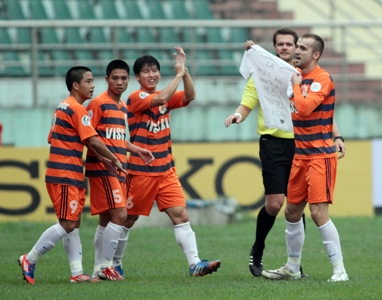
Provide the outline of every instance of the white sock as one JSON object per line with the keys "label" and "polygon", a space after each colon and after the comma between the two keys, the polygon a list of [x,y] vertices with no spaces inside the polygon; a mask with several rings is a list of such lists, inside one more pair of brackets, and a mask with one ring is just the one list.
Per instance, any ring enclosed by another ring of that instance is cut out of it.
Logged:
{"label": "white sock", "polygon": [[338,273],[345,272],[343,261],[342,252],[341,248],[339,235],[337,230],[335,226],[330,219],[327,223],[318,228],[320,231],[327,254],[331,263],[333,267],[333,273]]}
{"label": "white sock", "polygon": [[286,235],[286,239],[288,259],[286,266],[289,269],[294,273],[299,272],[300,268],[300,264],[303,246],[305,237],[305,233],[302,218],[299,222],[295,223],[291,223],[286,220],[287,227],[285,231]]}
{"label": "white sock", "polygon": [[63,245],[68,259],[72,277],[73,276],[77,276],[83,273],[82,260],[82,247],[80,239],[79,230],[78,228],[75,228],[72,232],[68,233],[63,239]]}
{"label": "white sock", "polygon": [[102,248],[103,236],[105,229],[105,227],[100,225],[99,224],[96,230],[94,238],[95,256],[95,260],[93,273],[93,277],[98,277],[99,270],[101,269],[102,259]]}
{"label": "white sock", "polygon": [[129,229],[123,226],[122,227],[122,228],[118,241],[117,249],[116,249],[113,260],[113,266],[121,266],[122,268],[122,259],[124,254],[128,239],[129,235]]}
{"label": "white sock", "polygon": [[195,234],[192,230],[189,222],[177,225],[174,226],[174,232],[176,240],[179,245],[182,249],[187,259],[188,263],[190,267],[200,262],[200,260],[198,256],[198,252]]}
{"label": "white sock", "polygon": [[58,223],[54,225],[53,225],[44,231],[44,232],[40,237],[32,249],[27,255],[27,260],[32,263],[37,263],[37,262],[42,255],[43,255],[55,246],[57,242],[63,238],[67,233],[63,227]]}
{"label": "white sock", "polygon": [[101,268],[105,268],[109,267],[113,265],[113,259],[118,243],[118,239],[122,230],[122,226],[109,222],[105,229],[103,236],[102,249],[102,263]]}

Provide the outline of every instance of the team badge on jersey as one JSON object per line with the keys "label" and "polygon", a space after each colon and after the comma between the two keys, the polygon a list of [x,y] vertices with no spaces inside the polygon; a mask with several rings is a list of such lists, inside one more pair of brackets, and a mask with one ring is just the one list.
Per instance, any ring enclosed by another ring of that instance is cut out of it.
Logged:
{"label": "team badge on jersey", "polygon": [[144,99],[149,96],[149,94],[145,92],[140,92],[139,95],[140,98],[143,99]]}
{"label": "team badge on jersey", "polygon": [[89,110],[88,113],[90,120],[92,118],[93,114],[92,110]]}
{"label": "team badge on jersey", "polygon": [[162,115],[163,114],[166,112],[166,105],[161,105],[163,106],[159,106],[159,111]]}
{"label": "team badge on jersey", "polygon": [[321,84],[318,82],[313,82],[310,87],[310,88],[312,92],[316,92],[320,91],[321,87]]}
{"label": "team badge on jersey", "polygon": [[82,120],[82,124],[86,126],[90,126],[90,120],[89,116],[85,115],[84,117],[83,115],[81,122]]}

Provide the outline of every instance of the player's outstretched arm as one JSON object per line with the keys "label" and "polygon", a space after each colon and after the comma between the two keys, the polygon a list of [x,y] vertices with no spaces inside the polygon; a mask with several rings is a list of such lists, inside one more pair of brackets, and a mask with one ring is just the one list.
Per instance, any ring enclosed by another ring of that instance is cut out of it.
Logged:
{"label": "player's outstretched arm", "polygon": [[[109,169],[106,165],[106,167],[112,174],[117,175],[119,171],[120,172],[127,174],[127,171],[123,169],[121,162],[119,161],[117,157],[112,154],[101,140],[96,136],[93,136],[84,141],[85,145],[100,155],[111,161],[114,166],[114,169],[112,168]],[[105,160],[104,164],[108,162]]]}
{"label": "player's outstretched arm", "polygon": [[235,111],[235,113],[227,117],[227,118],[224,123],[226,127],[228,127],[232,124],[234,123],[238,124],[244,121],[247,117],[251,111],[252,110],[244,105],[240,104]]}
{"label": "player's outstretched arm", "polygon": [[147,164],[150,164],[154,159],[154,157],[151,151],[148,150],[137,146],[132,144],[129,142],[127,142],[128,146],[127,147],[127,151],[132,152],[138,154],[141,159]]}
{"label": "player's outstretched arm", "polygon": [[165,104],[169,101],[176,91],[179,85],[179,84],[183,77],[185,72],[184,56],[180,54],[179,46],[175,47],[178,53],[174,53],[175,63],[175,70],[176,74],[174,78],[159,94],[154,97],[151,103],[151,107],[155,107],[160,106]]}

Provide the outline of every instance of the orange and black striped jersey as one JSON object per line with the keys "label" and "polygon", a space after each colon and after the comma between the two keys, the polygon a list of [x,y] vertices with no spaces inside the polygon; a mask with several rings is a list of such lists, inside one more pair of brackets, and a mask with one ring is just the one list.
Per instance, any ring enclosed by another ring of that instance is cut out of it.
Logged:
{"label": "orange and black striped jersey", "polygon": [[48,137],[48,141],[51,145],[45,180],[47,182],[59,184],[70,185],[81,187],[85,187],[84,180],[82,155],[84,146],[83,142],[90,137],[98,135],[90,123],[90,119],[86,110],[82,105],[77,102],[75,98],[71,96],[61,102],[56,109],[53,119],[51,130]]}
{"label": "orange and black striped jersey", "polygon": [[183,103],[184,97],[184,91],[177,91],[170,100],[164,105],[157,107],[150,108],[152,100],[160,91],[150,94],[138,89],[130,95],[127,100],[128,116],[128,120],[130,135],[130,142],[135,145],[151,151],[155,159],[150,165],[146,165],[135,153],[131,153],[128,161],[128,165],[127,169],[130,174],[135,174],[151,176],[158,176],[164,174],[174,166],[174,164],[171,147],[170,122],[170,110],[180,108],[188,105]]}
{"label": "orange and black striped jersey", "polygon": [[302,75],[302,81],[301,85],[294,85],[293,88],[294,95],[291,99],[292,118],[294,131],[294,135],[296,148],[295,157],[301,159],[319,158],[336,156],[336,150],[333,139],[332,134],[334,116],[335,96],[335,88],[334,83],[329,73],[317,65],[311,72]]}
{"label": "orange and black striped jersey", "polygon": [[[127,106],[121,99],[118,104],[109,96],[107,92],[103,92],[91,101],[87,107],[88,112],[92,125],[98,133],[100,139],[106,146],[119,160],[122,164],[123,168],[127,169]],[[88,149],[87,154],[85,176],[89,177],[94,176],[113,176],[98,159],[92,150]],[[123,173],[119,177],[120,181],[125,182],[126,175]]]}

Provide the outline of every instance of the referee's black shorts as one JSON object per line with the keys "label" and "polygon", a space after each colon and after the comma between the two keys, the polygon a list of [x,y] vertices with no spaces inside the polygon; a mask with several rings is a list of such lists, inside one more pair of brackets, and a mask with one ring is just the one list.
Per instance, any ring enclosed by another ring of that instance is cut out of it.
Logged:
{"label": "referee's black shorts", "polygon": [[290,139],[280,138],[269,135],[261,135],[259,142],[259,153],[262,165],[262,171],[263,183],[265,190],[265,195],[274,194],[287,194],[287,186],[295,149],[294,139]]}

